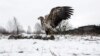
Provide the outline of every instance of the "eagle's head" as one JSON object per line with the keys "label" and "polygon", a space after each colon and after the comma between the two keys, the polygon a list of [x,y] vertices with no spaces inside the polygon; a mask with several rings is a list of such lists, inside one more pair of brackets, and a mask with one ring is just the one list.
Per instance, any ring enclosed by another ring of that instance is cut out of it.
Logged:
{"label": "eagle's head", "polygon": [[45,18],[41,16],[37,18],[39,19],[37,20],[43,20]]}

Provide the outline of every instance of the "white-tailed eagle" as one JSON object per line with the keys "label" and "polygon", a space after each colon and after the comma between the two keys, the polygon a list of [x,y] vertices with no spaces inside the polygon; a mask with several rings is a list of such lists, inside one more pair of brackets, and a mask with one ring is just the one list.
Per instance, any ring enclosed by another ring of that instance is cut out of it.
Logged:
{"label": "white-tailed eagle", "polygon": [[73,10],[72,7],[68,6],[60,6],[56,7],[50,10],[52,11],[47,15],[45,17],[41,16],[37,19],[40,19],[41,20],[41,24],[47,35],[48,34],[55,34],[56,33],[56,29],[55,28],[59,25],[62,20],[65,20],[70,18],[71,16],[72,14],[73,16],[72,12],[73,14]]}

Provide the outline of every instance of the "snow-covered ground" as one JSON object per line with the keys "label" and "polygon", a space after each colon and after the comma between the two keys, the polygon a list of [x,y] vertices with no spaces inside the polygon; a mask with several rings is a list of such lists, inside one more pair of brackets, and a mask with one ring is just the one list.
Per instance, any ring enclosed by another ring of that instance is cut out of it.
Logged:
{"label": "snow-covered ground", "polygon": [[[89,36],[61,36],[60,37],[60,38],[55,39],[57,40],[45,40],[29,39],[17,39],[19,40],[9,39],[10,40],[6,39],[0,39],[0,56],[100,56],[100,37],[98,36],[91,36],[93,37]],[[59,36],[55,36],[58,37],[59,37]]]}

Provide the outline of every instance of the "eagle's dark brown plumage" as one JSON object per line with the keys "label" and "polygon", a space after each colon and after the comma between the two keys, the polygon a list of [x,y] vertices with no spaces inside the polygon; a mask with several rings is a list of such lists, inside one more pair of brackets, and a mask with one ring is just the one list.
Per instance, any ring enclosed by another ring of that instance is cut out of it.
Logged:
{"label": "eagle's dark brown plumage", "polygon": [[70,18],[73,12],[73,9],[71,7],[67,6],[62,6],[60,7],[61,6],[53,8],[49,14],[44,17],[42,17],[42,16],[37,19],[40,19],[41,20],[41,24],[44,29],[46,32],[46,34],[54,34],[56,32],[55,28],[59,25],[62,20],[65,20]]}

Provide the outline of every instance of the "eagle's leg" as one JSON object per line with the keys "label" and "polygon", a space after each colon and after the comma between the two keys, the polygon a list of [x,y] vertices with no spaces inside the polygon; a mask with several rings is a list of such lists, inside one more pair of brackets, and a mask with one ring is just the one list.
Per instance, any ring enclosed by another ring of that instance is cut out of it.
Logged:
{"label": "eagle's leg", "polygon": [[49,31],[47,30],[45,30],[46,35],[46,39],[48,37],[49,33]]}
{"label": "eagle's leg", "polygon": [[46,35],[47,39],[49,39],[53,40],[54,39],[54,35],[53,31],[48,29],[49,30],[45,30]]}
{"label": "eagle's leg", "polygon": [[46,32],[46,36],[47,34],[48,36],[49,32],[48,30],[44,31]]}

